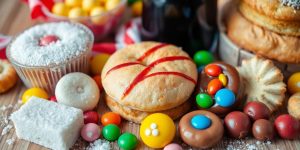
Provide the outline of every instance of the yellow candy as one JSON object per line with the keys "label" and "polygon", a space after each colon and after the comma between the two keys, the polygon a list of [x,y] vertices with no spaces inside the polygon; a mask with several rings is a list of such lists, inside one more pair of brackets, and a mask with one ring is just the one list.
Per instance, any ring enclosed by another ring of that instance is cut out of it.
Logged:
{"label": "yellow candy", "polygon": [[107,0],[105,4],[106,11],[107,9],[108,11],[113,9],[117,7],[119,5],[120,1],[121,0]]}
{"label": "yellow candy", "polygon": [[64,3],[60,2],[57,3],[56,2],[52,8],[52,13],[56,15],[63,16],[68,16],[68,13],[69,9]]}
{"label": "yellow candy", "polygon": [[293,74],[289,77],[287,85],[288,87],[289,93],[292,94],[299,92],[300,92],[300,72],[298,72]]}
{"label": "yellow candy", "polygon": [[92,22],[96,24],[104,24],[106,19],[105,19],[106,17],[105,16],[101,16],[101,14],[105,13],[105,9],[103,7],[97,6],[99,7],[95,7],[91,10],[90,15],[91,17],[92,15],[91,20]]}
{"label": "yellow candy", "polygon": [[101,72],[107,60],[109,59],[110,55],[106,54],[98,54],[94,56],[93,57],[91,61],[91,71],[94,75],[98,75],[102,73]]}
{"label": "yellow candy", "polygon": [[226,75],[222,74],[219,74],[218,78],[221,82],[224,87],[227,85],[227,79]]}
{"label": "yellow candy", "polygon": [[81,7],[82,1],[83,0],[65,0],[65,4],[70,7]]}
{"label": "yellow candy", "polygon": [[82,16],[86,16],[86,12],[81,8],[80,7],[76,7],[74,8],[73,8],[69,11],[68,16],[70,18],[74,18],[72,19],[77,18]]}
{"label": "yellow candy", "polygon": [[140,136],[143,142],[148,146],[152,148],[162,148],[168,144],[172,141],[175,135],[176,130],[175,125],[173,121],[169,116],[162,113],[155,113],[146,117],[142,122],[140,128]]}
{"label": "yellow candy", "polygon": [[48,99],[49,97],[47,93],[47,92],[40,88],[31,88],[27,90],[23,93],[22,97],[22,101],[24,105],[28,100],[29,98],[33,96],[45,99]]}
{"label": "yellow candy", "polygon": [[142,12],[143,5],[141,4],[143,4],[142,1],[139,1],[135,2],[132,6],[132,11],[135,16],[141,16]]}
{"label": "yellow candy", "polygon": [[82,3],[82,8],[83,10],[88,12],[92,10],[94,6],[95,7],[100,6],[100,2],[97,0],[83,0]]}

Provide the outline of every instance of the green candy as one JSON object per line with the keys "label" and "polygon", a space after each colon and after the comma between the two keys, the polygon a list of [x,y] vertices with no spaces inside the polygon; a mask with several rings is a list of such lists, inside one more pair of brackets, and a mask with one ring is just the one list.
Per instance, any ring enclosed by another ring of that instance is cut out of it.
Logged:
{"label": "green candy", "polygon": [[105,126],[102,130],[102,134],[105,139],[109,141],[113,141],[117,140],[121,133],[120,128],[117,126],[113,124],[109,124]]}
{"label": "green candy", "polygon": [[206,109],[211,107],[213,105],[213,101],[211,97],[212,96],[207,95],[209,94],[202,93],[198,93],[200,94],[197,94],[196,98],[196,102],[199,107],[202,108]]}
{"label": "green candy", "polygon": [[208,52],[210,51],[201,50],[201,51],[196,52],[193,58],[195,63],[198,65],[196,66],[200,66],[209,64],[213,62],[214,58],[212,54],[213,53]]}
{"label": "green candy", "polygon": [[123,133],[119,138],[118,141],[118,145],[121,149],[126,150],[131,150],[135,149],[138,143],[138,141],[137,137],[133,134],[126,132],[127,133]]}

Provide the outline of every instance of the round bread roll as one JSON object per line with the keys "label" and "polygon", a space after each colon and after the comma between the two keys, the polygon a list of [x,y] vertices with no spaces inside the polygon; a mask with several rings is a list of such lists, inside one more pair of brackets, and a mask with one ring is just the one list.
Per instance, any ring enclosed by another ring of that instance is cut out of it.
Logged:
{"label": "round bread roll", "polygon": [[259,13],[264,15],[270,18],[274,18],[275,19],[285,21],[300,21],[300,11],[296,9],[291,5],[289,6],[285,6],[287,5],[282,2],[285,1],[292,1],[290,0],[243,0],[244,4],[245,3],[254,9]]}
{"label": "round bread roll", "polygon": [[263,28],[257,25],[253,24],[247,20],[234,8],[226,21],[227,25],[227,33],[229,38],[236,44],[240,47],[252,52],[263,57],[276,60],[280,62],[287,63],[300,63],[300,38],[292,36],[281,35]]}
{"label": "round bread roll", "polygon": [[108,95],[114,100],[116,100],[120,105],[132,108],[133,109],[148,112],[155,112],[170,109],[183,104],[190,96],[194,90],[197,79],[197,68],[193,61],[188,55],[188,54],[177,47],[172,45],[154,42],[142,42],[142,43],[131,45],[115,52],[108,60],[104,67],[101,75],[103,87]]}
{"label": "round bread roll", "polygon": [[117,102],[107,95],[105,97],[107,106],[114,112],[118,113],[119,114],[124,118],[127,120],[137,123],[141,123],[144,118],[153,113],[162,113],[166,114],[172,118],[174,120],[180,117],[186,113],[190,110],[191,105],[189,101],[187,101],[180,105],[171,109],[166,110],[157,112],[145,112],[137,110],[135,110],[125,106],[123,106],[117,103]]}
{"label": "round bread roll", "polygon": [[266,28],[274,32],[287,35],[294,36],[300,36],[300,22],[298,21],[291,21],[281,20],[275,19],[269,16],[264,15],[266,14],[260,14],[254,7],[254,9],[249,5],[246,3],[242,1],[241,1],[239,5],[239,9],[243,16],[252,22],[258,25]]}
{"label": "round bread roll", "polygon": [[6,60],[1,60],[0,58],[0,93],[3,93],[7,91],[11,88],[16,84],[17,80],[18,77],[16,72],[12,65]]}
{"label": "round bread roll", "polygon": [[288,105],[287,110],[288,108],[288,113],[297,119],[300,120],[300,93],[296,93],[290,97],[288,101]]}
{"label": "round bread roll", "polygon": [[57,102],[60,103],[73,107],[81,109],[84,111],[90,110],[94,109],[97,105],[100,97],[100,94],[99,89],[96,83],[92,78],[87,75],[83,73],[77,72],[73,73],[70,73],[62,77],[58,82],[55,89],[55,95],[57,99]]}

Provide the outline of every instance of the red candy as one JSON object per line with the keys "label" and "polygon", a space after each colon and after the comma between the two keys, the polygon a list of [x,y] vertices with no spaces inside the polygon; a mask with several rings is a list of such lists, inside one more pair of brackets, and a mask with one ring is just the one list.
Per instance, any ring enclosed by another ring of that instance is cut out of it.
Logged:
{"label": "red candy", "polygon": [[274,123],[275,123],[275,127],[277,131],[281,138],[288,139],[296,139],[299,134],[300,126],[299,121],[297,120],[293,117],[287,114],[285,114],[277,117]]}
{"label": "red candy", "polygon": [[213,95],[219,90],[221,89],[223,85],[222,86],[222,82],[218,79],[215,79],[211,80],[208,84],[207,90],[208,94]]}
{"label": "red candy", "polygon": [[53,102],[57,102],[57,100],[55,96],[52,96],[48,99]]}
{"label": "red candy", "polygon": [[253,102],[248,102],[244,108],[244,113],[248,115],[251,119],[255,121],[255,120],[262,119],[269,119],[271,114],[270,110],[268,108],[265,104],[257,101],[251,101]]}
{"label": "red candy", "polygon": [[42,46],[46,46],[50,44],[51,43],[58,41],[59,39],[57,36],[53,35],[46,35],[48,36],[44,36],[43,38],[40,38],[39,45]]}
{"label": "red candy", "polygon": [[98,124],[99,118],[99,116],[97,112],[93,111],[87,111],[85,112],[84,113],[84,124],[93,123]]}
{"label": "red candy", "polygon": [[221,67],[220,67],[217,65],[214,64],[210,64],[205,67],[205,72],[206,74],[211,76],[216,77],[220,74],[221,74],[222,70]]}

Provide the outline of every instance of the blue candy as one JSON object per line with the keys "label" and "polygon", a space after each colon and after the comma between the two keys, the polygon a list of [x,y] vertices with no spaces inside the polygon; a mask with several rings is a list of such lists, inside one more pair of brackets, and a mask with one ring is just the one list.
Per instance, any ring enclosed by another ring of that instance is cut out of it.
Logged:
{"label": "blue candy", "polygon": [[215,95],[215,100],[218,105],[222,107],[228,107],[232,106],[235,102],[236,101],[235,96],[235,95],[231,90],[224,88],[218,91],[217,92]]}
{"label": "blue candy", "polygon": [[211,125],[211,119],[203,115],[197,115],[193,117],[190,122],[193,127],[194,128],[200,130],[206,129],[210,127]]}

